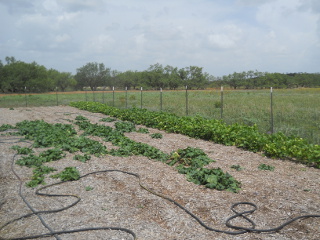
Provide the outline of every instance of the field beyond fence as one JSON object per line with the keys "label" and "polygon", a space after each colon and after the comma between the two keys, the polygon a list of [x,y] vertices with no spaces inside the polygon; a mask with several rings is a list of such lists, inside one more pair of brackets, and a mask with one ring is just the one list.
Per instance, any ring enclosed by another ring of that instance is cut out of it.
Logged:
{"label": "field beyond fence", "polygon": [[57,92],[42,94],[33,94],[29,93],[15,94],[4,94],[0,95],[0,108],[10,108],[67,105],[74,101],[93,101],[102,103],[119,108],[144,108],[154,111],[163,111],[173,113],[180,116],[187,115],[193,116],[197,114],[203,117],[210,118],[221,119],[229,124],[237,123],[251,125],[256,124],[261,132],[275,133],[276,132],[282,132],[287,135],[295,135],[306,139],[311,143],[320,145],[320,88],[304,88],[302,89],[278,89],[271,91],[270,89],[256,90],[225,90],[220,89],[204,90],[155,91],[132,90],[130,91],[99,91]]}

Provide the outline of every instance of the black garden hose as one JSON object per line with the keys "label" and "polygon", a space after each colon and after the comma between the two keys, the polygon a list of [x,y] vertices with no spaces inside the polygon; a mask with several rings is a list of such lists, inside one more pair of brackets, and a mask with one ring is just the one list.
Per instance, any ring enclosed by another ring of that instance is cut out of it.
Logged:
{"label": "black garden hose", "polygon": [[[237,231],[228,231],[217,229],[210,227],[206,224],[198,217],[174,200],[168,197],[149,189],[141,183],[141,179],[139,175],[135,173],[119,170],[112,169],[110,170],[105,170],[88,173],[79,178],[83,178],[94,174],[114,172],[118,172],[136,177],[138,180],[140,187],[147,191],[172,203],[177,206],[188,214],[207,230],[232,235],[237,235],[251,232],[255,233],[272,232],[277,232],[291,223],[300,219],[311,218],[311,217],[316,218],[320,217],[320,215],[315,214],[299,216],[285,222],[281,225],[277,227],[268,229],[256,229],[256,224],[246,216],[257,210],[257,206],[255,204],[248,202],[239,202],[232,205],[231,210],[236,214],[226,219],[226,226]],[[35,191],[36,195],[48,197],[71,197],[76,198],[74,202],[65,207],[53,210],[43,211],[36,211],[25,198],[22,193],[22,188],[23,182],[19,176],[14,170],[14,160],[16,155],[15,153],[11,165],[11,169],[19,181],[20,182],[19,193],[20,196],[32,212],[10,221],[0,227],[0,232],[4,227],[21,219],[36,215],[42,223],[49,231],[48,233],[24,237],[10,238],[5,240],[33,239],[52,236],[59,240],[60,240],[59,235],[86,231],[107,230],[116,230],[125,232],[131,235],[133,239],[137,239],[136,234],[131,230],[119,227],[92,227],[72,230],[56,231],[50,228],[50,227],[44,220],[41,215],[60,212],[75,206],[81,199],[78,195],[70,195],[52,194],[42,193],[41,191],[50,187],[66,183],[63,181],[44,186]],[[237,217],[241,217],[251,224],[252,228],[235,226],[229,222]],[[238,213],[235,208],[240,205],[248,205],[252,207],[252,209]],[[3,240],[5,239],[0,237]]]}
{"label": "black garden hose", "polygon": [[[211,231],[223,233],[233,235],[243,234],[249,232],[261,233],[264,232],[276,232],[280,230],[286,226],[299,219],[314,217],[320,217],[320,215],[305,215],[294,218],[284,223],[278,227],[274,228],[266,229],[255,229],[256,224],[245,215],[251,214],[258,208],[255,204],[248,202],[239,202],[232,205],[231,209],[236,215],[229,217],[226,221],[226,226],[232,229],[239,230],[237,231],[228,231],[216,229],[208,226],[195,215],[184,207],[174,200],[161,194],[155,192],[151,190],[145,186],[141,183],[141,179],[139,175],[135,173],[119,170],[111,170],[105,170],[88,173],[79,178],[83,178],[95,174],[113,172],[118,172],[136,177],[138,179],[140,187],[151,193],[164,199],[171,202],[183,210],[187,213],[193,218],[201,225],[208,230]],[[0,230],[7,225],[12,223],[20,219],[28,217],[35,215],[54,213],[63,211],[74,206],[81,200],[79,196],[73,195],[63,195],[42,193],[41,191],[56,185],[67,183],[62,181],[39,188],[35,193],[40,196],[53,197],[73,197],[77,200],[65,207],[59,209],[46,211],[40,211],[31,213],[20,217],[9,222],[0,228]],[[133,236],[134,239],[137,239],[135,233],[129,229],[116,227],[93,227],[91,228],[87,228],[70,230],[60,231],[53,231],[53,230],[48,233],[26,237],[14,238],[7,239],[7,240],[28,239],[61,235],[61,234],[65,234],[78,232],[98,230],[116,230],[123,231]],[[248,221],[252,226],[251,228],[240,227],[230,224],[230,221],[238,217],[241,217]],[[242,212],[237,212],[234,208],[240,205],[248,205],[253,207],[254,209]]]}

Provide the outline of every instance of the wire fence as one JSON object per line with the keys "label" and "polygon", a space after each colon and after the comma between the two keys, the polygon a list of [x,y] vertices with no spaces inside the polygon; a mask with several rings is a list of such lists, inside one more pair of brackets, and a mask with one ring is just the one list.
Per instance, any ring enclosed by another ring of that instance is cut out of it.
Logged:
{"label": "wire fence", "polygon": [[199,115],[203,117],[210,118],[220,119],[229,124],[237,123],[242,124],[252,125],[256,124],[261,132],[270,133],[270,134],[281,131],[287,135],[295,135],[306,139],[311,143],[320,144],[320,107],[320,89],[290,89],[282,90],[278,89],[244,90],[217,89],[203,90],[191,90],[186,86],[184,90],[177,90],[173,91],[165,90],[152,91],[140,89],[136,90],[128,90],[128,88],[121,90],[113,88],[105,91],[91,91],[87,90],[74,92],[55,92],[44,94],[33,94],[27,91],[25,93],[14,95],[4,95],[0,96],[0,107],[14,108],[19,107],[53,106],[66,105],[73,101],[91,101],[100,102],[118,108],[145,108],[152,111],[163,111],[175,114],[181,116],[188,116]]}

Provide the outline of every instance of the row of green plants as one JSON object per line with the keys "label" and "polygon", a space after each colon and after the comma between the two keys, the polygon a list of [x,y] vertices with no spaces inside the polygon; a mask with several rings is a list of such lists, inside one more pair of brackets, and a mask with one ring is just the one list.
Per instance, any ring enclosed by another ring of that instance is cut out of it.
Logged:
{"label": "row of green plants", "polygon": [[193,138],[197,138],[215,142],[220,144],[236,146],[240,148],[254,152],[259,152],[269,157],[274,158],[285,159],[303,163],[309,166],[320,168],[320,146],[316,144],[310,144],[304,139],[293,135],[288,136],[281,132],[273,134],[261,133],[256,125],[250,126],[242,124],[227,124],[221,120],[209,119],[199,116],[178,116],[171,113],[151,111],[144,109],[133,108],[127,109],[120,109],[96,102],[80,102],[70,102],[71,106],[84,110],[101,113],[127,121],[170,132],[183,134]]}
{"label": "row of green plants", "polygon": [[[80,152],[85,155],[75,155],[74,159],[81,161],[90,154],[100,156],[107,153],[106,147],[101,144],[100,142],[92,140],[83,136],[77,136],[77,132],[71,124],[50,124],[42,120],[30,121],[26,120],[16,124],[16,127],[9,124],[2,125],[0,128],[3,132],[9,129],[15,129],[19,131],[13,133],[16,135],[24,136],[24,138],[33,142],[30,147],[21,147],[17,145],[13,146],[12,149],[16,150],[18,154],[25,155],[16,161],[17,165],[33,168],[33,174],[30,181],[25,184],[29,187],[35,187],[41,184],[45,184],[45,175],[46,175],[57,170],[54,168],[43,165],[45,163],[59,160],[64,158],[67,152]],[[80,175],[76,168],[70,167],[59,173],[51,176],[54,178],[59,178],[63,181],[67,180],[77,180]],[[34,154],[34,148],[50,148],[38,154]],[[69,174],[73,171],[73,175]],[[66,175],[71,175],[68,177],[64,176]]]}
{"label": "row of green plants", "polygon": [[[211,188],[219,190],[225,190],[233,192],[238,192],[240,189],[241,183],[232,177],[228,172],[224,173],[221,168],[215,168],[209,169],[204,167],[210,163],[215,161],[209,158],[202,150],[198,148],[188,147],[184,149],[179,149],[168,154],[167,154],[156,148],[144,143],[134,141],[124,135],[125,132],[130,132],[137,131],[143,133],[149,133],[143,128],[137,129],[134,123],[130,121],[118,121],[114,124],[115,128],[98,124],[93,124],[87,119],[81,116],[77,116],[75,122],[84,133],[86,135],[98,136],[120,148],[117,149],[112,149],[109,154],[116,156],[142,155],[154,160],[161,161],[176,168],[179,173],[186,175],[188,181]],[[157,139],[163,138],[160,133],[155,133],[150,135],[150,137]]]}
{"label": "row of green plants", "polygon": [[[197,184],[204,185],[209,188],[234,192],[239,192],[241,184],[228,173],[224,173],[220,168],[209,169],[204,167],[209,163],[214,161],[207,156],[200,148],[187,147],[186,149],[179,149],[169,154],[167,154],[156,148],[144,143],[136,142],[125,136],[125,133],[135,131],[148,134],[148,129],[144,128],[136,129],[135,124],[129,121],[116,121],[113,127],[90,123],[88,119],[82,116],[77,116],[72,123],[76,124],[83,133],[80,137],[72,124],[50,124],[42,120],[30,121],[23,121],[13,126],[7,124],[0,127],[3,132],[9,129],[16,129],[15,135],[21,135],[34,143],[29,147],[21,147],[16,145],[11,148],[16,150],[17,154],[24,155],[15,162],[19,165],[33,168],[33,174],[30,181],[25,184],[29,187],[35,187],[41,184],[45,184],[45,176],[55,171],[57,169],[43,165],[45,163],[62,159],[66,156],[66,152],[74,153],[78,152],[83,154],[75,154],[73,159],[83,162],[89,161],[92,154],[98,157],[107,154],[124,157],[134,155],[141,155],[157,161],[161,161],[176,168],[182,174],[186,174],[187,180]],[[77,180],[81,177],[78,171],[75,167],[67,167],[60,173],[51,175],[52,178],[59,178],[63,181]],[[109,142],[118,147],[108,151],[104,145],[98,141],[91,140],[88,136],[97,136]],[[150,138],[160,139],[163,134],[157,133],[155,134],[150,134]],[[37,154],[34,153],[34,148],[50,148]],[[115,119],[108,118],[104,118],[100,121],[115,121]]]}

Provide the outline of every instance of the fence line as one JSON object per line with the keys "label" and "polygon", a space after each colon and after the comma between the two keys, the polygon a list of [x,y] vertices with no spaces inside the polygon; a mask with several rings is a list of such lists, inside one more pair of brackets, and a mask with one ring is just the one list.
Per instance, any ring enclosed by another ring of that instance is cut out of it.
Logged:
{"label": "fence line", "polygon": [[224,90],[221,85],[220,94],[218,89],[193,91],[186,86],[184,91],[163,91],[163,88],[158,91],[145,91],[141,86],[140,91],[135,90],[129,91],[127,87],[123,90],[117,90],[113,87],[110,91],[93,91],[90,97],[87,90],[75,94],[67,93],[69,94],[58,93],[57,90],[52,94],[37,94],[33,95],[25,88],[24,94],[17,96],[6,95],[0,98],[0,107],[39,106],[68,105],[70,101],[98,101],[119,108],[126,108],[139,107],[154,111],[164,111],[174,113],[178,115],[193,115],[197,114],[209,118],[223,119],[227,124],[238,123],[242,123],[250,125],[256,124],[261,132],[265,132],[272,133],[280,131],[288,135],[292,134],[300,136],[309,140],[309,142],[320,144],[320,106],[316,103],[320,101],[320,92],[316,89],[312,91],[300,94],[298,90],[292,94],[288,89],[288,93],[283,90],[278,90],[274,91],[271,87],[269,93],[265,90]]}

